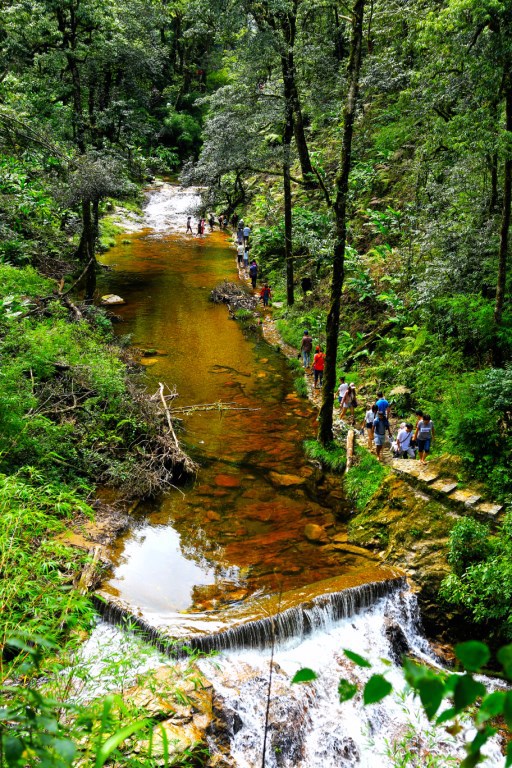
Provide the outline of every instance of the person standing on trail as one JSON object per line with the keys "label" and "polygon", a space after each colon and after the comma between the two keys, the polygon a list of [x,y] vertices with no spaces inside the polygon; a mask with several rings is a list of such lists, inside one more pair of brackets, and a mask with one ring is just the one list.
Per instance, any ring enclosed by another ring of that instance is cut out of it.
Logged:
{"label": "person standing on trail", "polygon": [[409,423],[406,423],[404,428],[400,429],[397,435],[397,451],[400,457],[405,459],[410,458],[415,458],[415,452],[411,444],[413,436],[413,424]]}
{"label": "person standing on trail", "polygon": [[423,418],[417,423],[414,439],[417,443],[420,463],[424,464],[427,463],[427,456],[430,450],[435,433],[434,426],[429,414],[423,414]]}
{"label": "person standing on trail", "polygon": [[343,376],[341,377],[340,378],[340,383],[338,389],[338,400],[340,408],[341,410],[341,405],[346,391],[348,390],[349,386],[346,382],[344,376]]}
{"label": "person standing on trail", "polygon": [[[325,361],[325,356],[318,345],[315,350],[315,353],[313,361],[314,379],[314,388],[321,388],[323,383],[323,376]],[[319,387],[316,386],[319,381]]]}
{"label": "person standing on trail", "polygon": [[211,213],[209,216],[208,221],[210,229],[210,232],[213,232],[215,221],[213,214]]}
{"label": "person standing on trail", "polygon": [[253,259],[251,263],[251,265],[249,269],[249,275],[251,280],[252,288],[255,289],[256,287],[257,278],[258,272],[258,266],[255,260]]}
{"label": "person standing on trail", "polygon": [[356,424],[355,423],[355,407],[357,407],[356,389],[354,383],[350,383],[349,388],[345,391],[341,405],[341,418],[344,419],[347,410],[351,407],[352,413],[352,425]]}
{"label": "person standing on trail", "polygon": [[310,358],[313,344],[313,340],[309,333],[306,329],[302,339],[300,351],[302,355],[304,369],[310,367]]}
{"label": "person standing on trail", "polygon": [[374,425],[374,421],[378,412],[377,404],[368,404],[368,408],[365,415],[362,426],[361,433],[362,435],[364,432],[365,428],[367,432],[367,444],[368,450],[373,451]]}
{"label": "person standing on trail", "polygon": [[238,220],[239,218],[237,213],[235,212],[234,212],[231,219],[231,223],[233,228],[234,228],[237,226]]}
{"label": "person standing on trail", "polygon": [[385,398],[383,392],[378,392],[377,396],[378,398],[376,404],[379,412],[385,412],[386,416],[389,417],[390,405],[389,401]]}
{"label": "person standing on trail", "polygon": [[376,449],[377,459],[378,461],[382,461],[382,449],[384,445],[386,433],[387,432],[391,441],[392,436],[388,419],[385,411],[380,411],[379,409],[373,423],[374,441]]}
{"label": "person standing on trail", "polygon": [[242,246],[244,249],[243,262],[243,266],[245,270],[247,270],[249,266],[249,250],[248,246]]}
{"label": "person standing on trail", "polygon": [[246,225],[243,229],[244,243],[244,244],[248,245],[251,231],[250,227]]}
{"label": "person standing on trail", "polygon": [[271,296],[271,290],[268,284],[266,282],[260,292],[260,298],[262,299],[264,307],[268,307]]}
{"label": "person standing on trail", "polygon": [[186,235],[187,233],[193,234],[192,226],[191,225],[191,216],[188,216],[187,219]]}
{"label": "person standing on trail", "polygon": [[244,253],[245,250],[243,244],[242,245],[241,243],[237,245],[237,259],[238,267],[241,268],[243,267]]}

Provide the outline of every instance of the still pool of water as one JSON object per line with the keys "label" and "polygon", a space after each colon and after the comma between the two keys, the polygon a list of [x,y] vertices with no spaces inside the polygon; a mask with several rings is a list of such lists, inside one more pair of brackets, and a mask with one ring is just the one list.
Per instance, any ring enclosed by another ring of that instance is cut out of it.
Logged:
{"label": "still pool of water", "polygon": [[[316,433],[316,414],[309,403],[295,395],[287,362],[255,332],[247,332],[229,318],[226,307],[209,302],[209,291],[223,279],[237,280],[234,253],[227,235],[217,231],[202,238],[185,235],[186,211],[196,203],[195,192],[165,185],[149,192],[143,231],[122,240],[101,259],[113,269],[103,278],[102,291],[121,295],[127,304],[115,309],[124,321],[117,326],[121,334],[130,334],[135,346],[159,352],[147,360],[148,390],[155,393],[161,381],[177,392],[176,406],[225,402],[240,410],[199,410],[184,417],[182,441],[201,467],[195,482],[180,491],[168,493],[160,503],[141,508],[130,531],[121,538],[113,553],[114,569],[105,591],[139,609],[147,619],[162,625],[184,612],[196,615],[236,604],[250,597],[289,590],[313,582],[375,565],[371,555],[343,544],[345,528],[339,519],[348,516],[337,479],[324,477],[305,459],[302,443]],[[312,523],[324,527],[330,544],[321,546],[306,539],[305,527]]]}

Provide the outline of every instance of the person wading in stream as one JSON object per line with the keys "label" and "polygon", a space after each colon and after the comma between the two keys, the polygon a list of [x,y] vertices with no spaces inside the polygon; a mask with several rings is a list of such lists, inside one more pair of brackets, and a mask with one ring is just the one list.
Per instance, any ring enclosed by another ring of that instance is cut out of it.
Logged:
{"label": "person wading in stream", "polygon": [[187,233],[193,234],[192,226],[191,225],[191,216],[188,216],[187,219],[186,235]]}

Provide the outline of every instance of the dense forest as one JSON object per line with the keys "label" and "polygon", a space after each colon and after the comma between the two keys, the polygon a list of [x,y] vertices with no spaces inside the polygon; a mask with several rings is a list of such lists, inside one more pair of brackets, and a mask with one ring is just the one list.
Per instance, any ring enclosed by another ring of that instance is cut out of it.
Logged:
{"label": "dense forest", "polygon": [[[92,495],[98,483],[115,488],[126,503],[169,486],[184,467],[162,429],[157,407],[144,394],[144,381],[97,300],[98,256],[114,234],[101,221],[116,201],[137,210],[143,187],[157,175],[202,187],[202,212],[243,216],[252,228],[252,254],[272,287],[277,325],[284,340],[298,348],[305,327],[326,350],[327,359],[318,439],[327,449],[331,442],[336,383],[343,373],[353,379],[363,399],[381,389],[396,392],[394,407],[401,417],[420,407],[432,414],[438,435],[436,451],[452,456],[463,478],[475,478],[505,507],[512,501],[512,279],[509,266],[512,189],[512,3],[508,0],[363,0],[322,4],[301,0],[191,0],[128,0],[106,4],[93,0],[29,0],[18,4],[3,2],[0,38],[0,507],[2,511],[0,604],[4,678],[11,674],[13,659],[41,663],[25,633],[41,637],[53,654],[54,643],[78,644],[93,611],[88,599],[73,589],[88,558],[55,539],[73,516],[91,517],[100,504]],[[512,519],[508,514],[497,528],[468,518],[454,529],[450,555],[453,572],[443,586],[443,597],[501,644],[512,639]],[[44,762],[47,746],[23,705],[6,716],[33,740],[28,759],[22,737],[6,742],[6,765],[68,765],[75,757],[62,745]]]}

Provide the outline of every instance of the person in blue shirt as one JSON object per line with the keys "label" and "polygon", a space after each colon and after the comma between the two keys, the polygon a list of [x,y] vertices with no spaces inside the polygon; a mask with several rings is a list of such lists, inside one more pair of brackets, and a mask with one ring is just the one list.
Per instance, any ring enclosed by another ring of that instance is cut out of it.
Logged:
{"label": "person in blue shirt", "polygon": [[382,412],[389,416],[390,404],[384,396],[383,392],[378,392],[376,404],[379,412]]}

